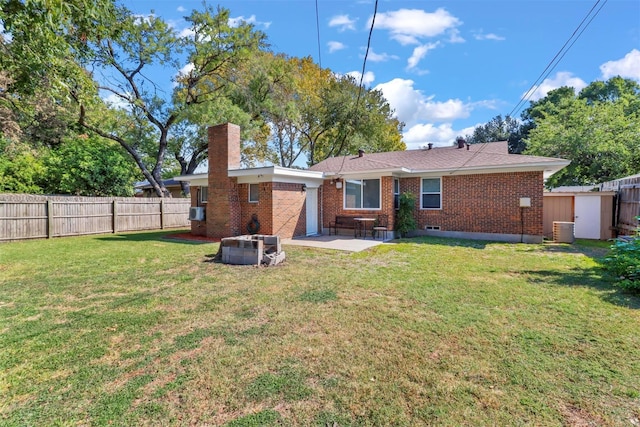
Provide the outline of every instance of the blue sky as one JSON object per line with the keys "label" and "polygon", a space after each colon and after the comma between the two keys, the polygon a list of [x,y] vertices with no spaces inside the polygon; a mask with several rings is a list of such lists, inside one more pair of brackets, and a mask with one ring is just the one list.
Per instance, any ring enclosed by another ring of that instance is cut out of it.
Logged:
{"label": "blue sky", "polygon": [[[640,82],[640,2],[636,0],[579,0],[427,1],[379,0],[364,79],[366,86],[381,90],[396,112],[397,117],[406,124],[403,138],[409,148],[419,148],[431,142],[438,146],[451,144],[457,135],[470,134],[476,125],[485,123],[498,114],[505,116],[511,112],[586,17],[590,24],[581,26],[581,35],[571,39],[573,44],[546,78],[540,81],[531,99],[539,99],[549,90],[566,85],[580,89],[595,80],[605,80],[617,74]],[[316,17],[316,0],[235,0],[210,3],[229,9],[232,19],[245,20],[267,34],[272,51],[298,57],[310,56],[323,67],[341,74],[352,73],[360,78],[375,2],[371,0],[318,0]],[[122,3],[138,15],[152,12],[170,22],[177,32],[185,31],[187,25],[183,18],[193,9],[202,9],[202,1],[127,0]],[[521,107],[513,115],[520,117]],[[168,85],[173,76],[166,75]]]}

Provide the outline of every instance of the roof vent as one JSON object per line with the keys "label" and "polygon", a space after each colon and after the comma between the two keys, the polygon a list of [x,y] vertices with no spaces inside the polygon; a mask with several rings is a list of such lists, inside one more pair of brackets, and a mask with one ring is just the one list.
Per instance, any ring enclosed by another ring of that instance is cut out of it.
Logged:
{"label": "roof vent", "polygon": [[462,137],[458,137],[457,140],[457,148],[459,149],[464,148],[466,142]]}
{"label": "roof vent", "polygon": [[365,152],[363,151],[365,150],[359,149],[358,152],[358,157],[363,157]]}
{"label": "roof vent", "polygon": [[431,150],[433,147],[433,143],[428,143],[428,150]]}

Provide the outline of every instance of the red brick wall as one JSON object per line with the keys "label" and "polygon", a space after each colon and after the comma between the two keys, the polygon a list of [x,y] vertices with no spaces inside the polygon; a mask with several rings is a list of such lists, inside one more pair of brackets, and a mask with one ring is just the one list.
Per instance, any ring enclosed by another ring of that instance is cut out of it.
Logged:
{"label": "red brick wall", "polygon": [[272,182],[259,183],[258,203],[249,202],[249,184],[239,184],[239,193],[241,212],[241,230],[242,234],[249,234],[247,226],[252,219],[253,214],[257,215],[260,226],[259,234],[270,234],[273,227],[272,221],[273,213],[273,206],[271,202],[271,192]]}
{"label": "red brick wall", "polygon": [[220,238],[238,235],[243,233],[241,226],[241,209],[238,194],[237,178],[228,178],[228,169],[240,167],[240,126],[228,123],[208,128],[209,145],[208,152],[209,167],[208,182],[208,202],[206,208],[206,221],[207,227],[206,236]]}
{"label": "red brick wall", "polygon": [[[207,230],[206,225],[206,221],[191,221],[191,234],[196,235],[202,236],[206,236],[206,232]],[[198,206],[198,194],[201,188],[202,187],[192,186],[190,190],[191,198],[191,206],[195,207]]]}
{"label": "red brick wall", "polygon": [[[414,214],[419,229],[429,226],[439,226],[444,231],[455,231],[470,232],[541,235],[543,231],[542,211],[543,201],[543,172],[523,172],[515,173],[481,174],[457,176],[443,176],[442,181],[443,201],[441,210],[420,210],[420,178],[408,178],[400,179],[400,193],[410,192],[416,195],[416,207]],[[322,223],[326,229],[337,214],[360,215],[387,213],[389,217],[391,230],[396,212],[393,205],[393,177],[382,177],[382,211],[356,210],[343,210],[343,189],[336,189],[335,182],[325,181],[322,190],[323,215]],[[532,207],[520,209],[519,204],[520,197],[530,197]],[[524,226],[521,232],[521,212],[523,213]]]}
{"label": "red brick wall", "polygon": [[272,234],[277,234],[284,238],[288,238],[296,236],[302,236],[306,235],[306,192],[302,191],[302,184],[282,183],[273,183],[273,197],[272,202],[274,207],[273,228]]}
{"label": "red brick wall", "polygon": [[336,215],[349,215],[376,216],[380,214],[388,214],[389,228],[392,231],[395,217],[393,186],[393,177],[388,176],[381,178],[381,210],[347,210],[343,209],[344,203],[344,180],[343,187],[339,189],[336,188],[336,181],[325,180],[322,187],[321,195],[323,206],[322,210],[323,214],[322,222],[322,226],[328,229],[330,222],[334,220]]}
{"label": "red brick wall", "polygon": [[[442,210],[421,210],[419,196],[416,201],[416,209],[414,213],[419,229],[429,226],[440,226],[441,231],[481,232],[485,233],[526,234],[539,236],[543,235],[543,172],[523,172],[517,173],[483,174],[455,176],[443,176],[442,181]],[[401,179],[401,192],[408,191],[418,195],[420,191],[420,178]],[[521,209],[518,204],[521,197],[530,197],[531,207]]]}
{"label": "red brick wall", "polygon": [[251,220],[253,213],[257,214],[260,225],[259,234],[271,234],[278,235],[282,238],[290,238],[296,236],[304,236],[306,232],[306,207],[305,203],[306,193],[302,191],[301,184],[296,184],[273,182],[259,183],[259,199],[257,203],[248,203],[249,184],[239,184],[239,193],[242,213],[241,220],[243,233],[247,233],[247,225]]}

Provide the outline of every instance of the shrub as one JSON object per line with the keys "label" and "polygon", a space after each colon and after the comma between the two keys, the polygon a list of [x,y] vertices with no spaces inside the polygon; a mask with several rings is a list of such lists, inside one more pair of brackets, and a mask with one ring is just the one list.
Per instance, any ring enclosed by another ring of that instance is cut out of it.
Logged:
{"label": "shrub", "polygon": [[611,247],[611,251],[603,261],[604,268],[618,278],[617,285],[623,288],[638,291],[640,291],[640,227],[635,237],[628,240],[617,240]]}
{"label": "shrub", "polygon": [[400,195],[399,202],[399,207],[397,213],[395,225],[395,230],[399,233],[401,237],[405,237],[409,231],[416,230],[416,222],[413,213],[415,206],[415,196],[412,194],[407,192]]}

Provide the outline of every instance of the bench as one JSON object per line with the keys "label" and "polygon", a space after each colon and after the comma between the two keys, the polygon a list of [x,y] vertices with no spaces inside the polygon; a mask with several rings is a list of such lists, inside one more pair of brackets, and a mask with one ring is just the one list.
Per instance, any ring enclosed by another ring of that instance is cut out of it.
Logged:
{"label": "bench", "polygon": [[356,216],[336,215],[335,220],[329,223],[330,232],[330,236],[332,228],[334,235],[337,235],[337,228],[344,229],[350,229],[355,230],[359,226],[355,220]]}

